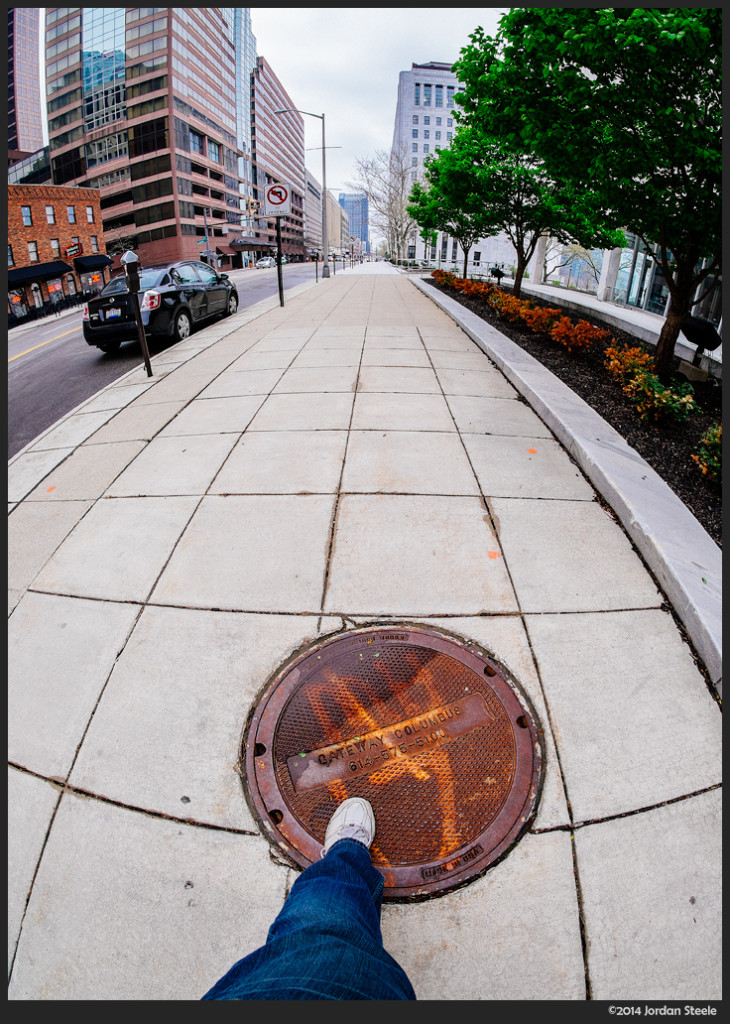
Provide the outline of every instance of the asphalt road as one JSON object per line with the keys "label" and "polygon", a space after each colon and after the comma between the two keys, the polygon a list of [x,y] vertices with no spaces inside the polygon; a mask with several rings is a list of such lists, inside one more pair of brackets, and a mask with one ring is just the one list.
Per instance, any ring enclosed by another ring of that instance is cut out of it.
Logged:
{"label": "asphalt road", "polygon": [[[8,459],[12,457],[71,410],[144,361],[139,342],[125,343],[117,354],[108,355],[86,344],[81,327],[82,306],[59,317],[50,317],[9,331],[8,354]],[[229,275],[239,290],[239,308],[245,308],[279,292],[276,269],[231,271]],[[283,267],[284,292],[315,277],[315,264],[292,264]],[[151,356],[174,343],[148,341]]]}

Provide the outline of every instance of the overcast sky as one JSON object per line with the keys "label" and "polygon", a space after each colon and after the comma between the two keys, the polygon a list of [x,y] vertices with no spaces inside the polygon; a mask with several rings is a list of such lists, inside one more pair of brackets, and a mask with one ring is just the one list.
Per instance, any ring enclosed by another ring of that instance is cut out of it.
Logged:
{"label": "overcast sky", "polygon": [[[356,176],[356,161],[391,147],[394,126],[399,74],[415,63],[434,61],[453,63],[479,24],[491,35],[496,32],[499,18],[509,9],[491,8],[303,8],[251,8],[251,17],[258,55],[266,59],[297,108],[325,116],[327,153],[327,187],[334,192],[347,189],[347,183]],[[305,147],[321,147],[321,120],[305,116]],[[306,152],[306,165],[321,184],[321,149]]]}

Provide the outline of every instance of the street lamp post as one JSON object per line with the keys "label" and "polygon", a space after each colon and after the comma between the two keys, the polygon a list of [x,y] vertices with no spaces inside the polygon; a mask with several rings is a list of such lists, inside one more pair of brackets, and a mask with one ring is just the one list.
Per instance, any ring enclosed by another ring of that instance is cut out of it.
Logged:
{"label": "street lamp post", "polygon": [[289,108],[275,111],[276,114],[284,114],[290,112],[296,112],[321,119],[322,123],[322,219],[323,249],[324,261],[322,274],[323,278],[329,278],[327,226],[327,219],[326,162],[325,127],[325,114],[316,114],[304,111],[297,108]]}

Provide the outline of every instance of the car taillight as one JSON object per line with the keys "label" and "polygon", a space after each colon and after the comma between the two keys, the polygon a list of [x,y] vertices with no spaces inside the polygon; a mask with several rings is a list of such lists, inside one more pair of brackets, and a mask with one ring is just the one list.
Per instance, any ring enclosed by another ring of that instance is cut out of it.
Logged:
{"label": "car taillight", "polygon": [[155,291],[146,291],[144,295],[141,307],[142,310],[154,310],[160,307],[161,303],[161,295]]}
{"label": "car taillight", "polygon": [[89,321],[89,311],[88,304],[84,304],[83,309],[82,317],[82,321]]}

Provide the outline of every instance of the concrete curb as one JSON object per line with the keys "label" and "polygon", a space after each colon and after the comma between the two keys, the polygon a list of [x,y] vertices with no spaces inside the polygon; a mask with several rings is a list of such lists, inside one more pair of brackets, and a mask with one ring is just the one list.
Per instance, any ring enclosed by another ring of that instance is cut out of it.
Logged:
{"label": "concrete curb", "polygon": [[722,698],[722,552],[698,521],[656,472],[590,407],[528,353],[470,311],[419,278],[411,278],[415,286],[446,312],[499,368],[565,447],[600,494],[605,498],[658,581],[704,663],[718,696]]}

